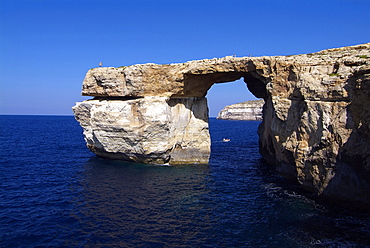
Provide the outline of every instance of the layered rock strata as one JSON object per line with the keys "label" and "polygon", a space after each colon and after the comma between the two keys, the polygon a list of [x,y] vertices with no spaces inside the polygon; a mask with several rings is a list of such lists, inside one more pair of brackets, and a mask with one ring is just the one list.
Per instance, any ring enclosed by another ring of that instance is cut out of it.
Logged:
{"label": "layered rock strata", "polygon": [[331,49],[311,54],[287,56],[253,57],[228,57],[217,59],[208,59],[176,64],[159,65],[155,64],[141,64],[118,68],[96,68],[89,71],[84,80],[82,93],[96,99],[78,103],[73,109],[84,130],[86,142],[91,150],[101,156],[141,162],[176,163],[207,163],[210,151],[209,142],[207,110],[205,97],[209,88],[214,84],[234,81],[243,77],[250,91],[258,98],[264,98],[263,121],[259,129],[260,152],[267,161],[274,166],[281,174],[298,182],[305,188],[321,195],[370,205],[370,43],[355,46]]}
{"label": "layered rock strata", "polygon": [[262,120],[262,109],[264,104],[264,100],[250,100],[252,101],[247,101],[240,103],[225,106],[218,114],[217,119],[228,120]]}
{"label": "layered rock strata", "polygon": [[183,98],[153,97],[145,97],[136,99],[122,100],[109,100],[103,99],[86,101],[79,103],[73,108],[76,118],[84,129],[84,134],[87,145],[90,150],[102,157],[146,163],[172,164],[187,163],[208,163],[210,151],[210,139],[208,128],[207,102],[205,98]]}

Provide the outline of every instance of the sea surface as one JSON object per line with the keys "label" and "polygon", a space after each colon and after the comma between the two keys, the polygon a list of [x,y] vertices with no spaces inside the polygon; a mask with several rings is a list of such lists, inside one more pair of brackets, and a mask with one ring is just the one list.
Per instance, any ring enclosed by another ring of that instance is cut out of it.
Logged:
{"label": "sea surface", "polygon": [[[98,158],[86,148],[80,125],[70,116],[0,116],[0,247],[215,247],[370,247],[370,214],[325,202],[301,190],[299,186],[282,178],[263,162],[258,151],[257,129],[260,122],[252,121],[230,121],[210,119],[210,129],[212,140],[212,154],[208,165],[161,166],[114,161]],[[231,142],[222,142],[222,138],[228,138]]]}

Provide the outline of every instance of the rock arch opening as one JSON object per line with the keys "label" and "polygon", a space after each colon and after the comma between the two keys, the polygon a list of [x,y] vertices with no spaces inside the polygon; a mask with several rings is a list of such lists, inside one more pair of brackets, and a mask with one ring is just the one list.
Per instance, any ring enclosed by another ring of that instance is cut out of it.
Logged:
{"label": "rock arch opening", "polygon": [[[228,83],[243,79],[246,84],[249,91],[257,98],[267,99],[267,93],[266,88],[267,80],[265,77],[261,76],[255,71],[245,72],[233,71],[231,72],[222,72],[203,74],[184,74],[184,89],[182,93],[184,95],[201,97],[205,97],[209,89],[215,84]],[[174,95],[175,98],[178,95]]]}
{"label": "rock arch opening", "polygon": [[185,94],[195,95],[198,97],[207,97],[209,112],[209,117],[216,117],[218,112],[227,105],[239,103],[251,100],[264,99],[265,101],[268,97],[266,86],[268,79],[260,75],[255,71],[247,72],[236,72],[218,73],[195,75],[186,75],[185,86]]}
{"label": "rock arch opening", "polygon": [[[209,131],[211,140],[210,157],[210,162],[214,163],[216,158],[225,153],[234,155],[241,158],[243,154],[250,153],[258,155],[258,137],[257,132],[261,119],[263,102],[253,94],[248,88],[245,77],[231,82],[214,83],[207,92],[206,96],[209,110]],[[253,86],[257,83],[261,84],[263,82],[256,82],[257,80],[248,83]],[[255,89],[263,92],[257,85]],[[252,76],[249,76],[247,80],[251,81]],[[231,122],[234,120],[238,120],[238,122]],[[222,120],[231,120],[226,122]]]}
{"label": "rock arch opening", "polygon": [[217,117],[219,113],[225,106],[239,103],[250,100],[255,100],[257,99],[248,89],[246,84],[242,78],[232,82],[221,83],[217,83],[213,84],[207,92],[206,96],[208,104],[209,112],[209,118]]}

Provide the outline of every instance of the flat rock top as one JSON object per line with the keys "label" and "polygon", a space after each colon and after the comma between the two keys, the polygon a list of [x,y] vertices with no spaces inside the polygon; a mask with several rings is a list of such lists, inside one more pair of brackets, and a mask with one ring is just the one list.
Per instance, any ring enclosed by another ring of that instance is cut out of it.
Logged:
{"label": "flat rock top", "polygon": [[[250,57],[242,57],[228,56],[220,58],[197,60],[190,61],[183,63],[161,64],[148,63],[146,64],[137,64],[120,68],[128,69],[131,67],[138,67],[142,70],[151,69],[162,69],[169,70],[178,69],[184,74],[206,74],[216,72],[224,72],[234,70],[236,71],[245,70],[245,68],[237,68],[240,66],[245,65],[245,62],[255,61],[255,62],[267,60],[277,60],[293,62],[301,64],[311,63],[318,64],[324,64],[336,62],[354,61],[358,61],[358,64],[370,64],[370,43],[365,43],[357,45],[344,47],[327,49],[314,53],[283,56],[272,56]],[[233,64],[233,66],[227,66],[227,64]]]}
{"label": "flat rock top", "polygon": [[[294,71],[295,74],[304,72],[301,68],[305,67],[324,66],[334,66],[341,67],[340,71],[342,78],[347,77],[356,70],[365,65],[370,65],[370,43],[353,46],[328,49],[316,53],[286,56],[239,57],[228,56],[221,58],[208,59],[189,61],[184,63],[164,64],[155,64],[151,63],[126,66],[116,68],[112,67],[100,67],[89,70],[86,75],[83,85],[82,94],[88,96],[132,97],[155,96],[178,97],[204,97],[211,86],[215,83],[231,82],[243,77],[246,79],[256,78],[265,84],[289,70]],[[333,69],[326,68],[325,70],[321,69],[317,74],[325,74],[333,76],[337,74],[334,67],[334,73],[326,72]],[[259,95],[254,93],[258,97],[264,97]],[[290,78],[290,82],[295,80]]]}

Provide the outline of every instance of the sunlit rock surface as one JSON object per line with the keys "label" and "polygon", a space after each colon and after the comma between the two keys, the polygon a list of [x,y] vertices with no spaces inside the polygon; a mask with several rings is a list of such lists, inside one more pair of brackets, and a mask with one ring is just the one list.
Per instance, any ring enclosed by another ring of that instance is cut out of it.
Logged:
{"label": "sunlit rock surface", "polygon": [[225,106],[218,114],[217,119],[228,120],[262,120],[262,109],[264,104],[264,100],[250,100],[252,101],[247,101],[240,103]]}
{"label": "sunlit rock surface", "polygon": [[[214,84],[234,81],[243,77],[250,91],[258,98],[264,98],[263,121],[259,129],[260,152],[269,163],[274,165],[281,174],[298,182],[307,189],[332,198],[370,205],[370,43],[357,46],[329,49],[317,53],[287,56],[243,57],[229,57],[191,61],[185,63],[160,65],[154,64],[141,64],[118,68],[94,68],[88,72],[83,84],[82,94],[96,99],[77,104],[74,108],[75,115],[84,129],[85,138],[89,148],[100,156],[141,162],[178,163],[207,163],[210,151],[207,117],[208,114],[205,97],[209,88]],[[174,105],[172,101],[181,101]],[[158,108],[151,108],[153,103]]]}
{"label": "sunlit rock surface", "polygon": [[73,108],[76,118],[84,129],[84,134],[87,145],[93,152],[102,157],[146,163],[172,164],[187,163],[208,163],[210,151],[210,138],[208,128],[207,103],[205,98],[174,98],[170,99],[166,97],[146,97],[129,100],[91,100],[78,103]]}

